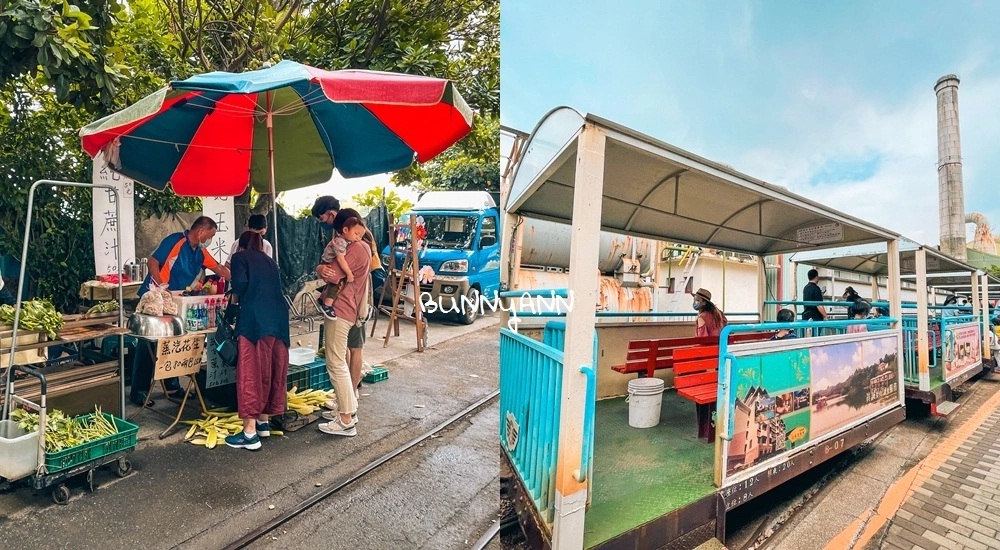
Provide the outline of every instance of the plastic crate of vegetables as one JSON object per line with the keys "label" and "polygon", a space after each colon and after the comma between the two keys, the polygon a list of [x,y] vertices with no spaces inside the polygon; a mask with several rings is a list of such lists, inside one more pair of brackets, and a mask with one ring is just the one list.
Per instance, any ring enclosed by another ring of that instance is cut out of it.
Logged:
{"label": "plastic crate of vegetables", "polygon": [[[94,439],[85,443],[54,452],[46,452],[45,466],[48,472],[52,473],[67,469],[114,453],[136,447],[138,426],[106,413],[100,413],[107,426],[113,426],[117,432]],[[76,422],[93,422],[97,413],[76,417]]]}
{"label": "plastic crate of vegetables", "polygon": [[[98,411],[94,413],[73,418],[63,415],[61,411],[53,410],[47,414],[45,436],[46,455],[45,462],[48,473],[55,473],[114,453],[136,447],[138,426],[109,414]],[[38,415],[21,409],[11,412],[11,419],[18,422],[19,427],[29,432],[38,429]]]}

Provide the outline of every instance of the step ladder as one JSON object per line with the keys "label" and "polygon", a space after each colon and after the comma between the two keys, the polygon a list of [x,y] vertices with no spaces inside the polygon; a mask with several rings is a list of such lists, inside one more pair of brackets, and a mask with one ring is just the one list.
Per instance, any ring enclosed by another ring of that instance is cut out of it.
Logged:
{"label": "step ladder", "polygon": [[[414,323],[416,329],[417,351],[422,353],[427,344],[427,322],[423,316],[419,301],[419,261],[417,257],[416,223],[415,216],[411,216],[408,224],[393,224],[391,218],[389,223],[390,241],[390,252],[388,276],[380,294],[377,310],[388,315],[389,319],[382,347],[387,347],[391,336],[399,336],[399,319]],[[404,258],[403,265],[397,270],[395,266],[395,230],[401,228],[410,228],[410,246]],[[408,284],[415,285],[414,292],[415,299],[403,292]],[[391,306],[382,305],[388,288],[391,292]],[[408,303],[413,305],[413,315],[408,315],[404,312]],[[376,321],[372,327],[371,334],[374,335]]]}
{"label": "step ladder", "polygon": [[701,254],[700,248],[685,245],[684,250],[678,263],[683,270],[681,275],[679,285],[674,285],[674,290],[670,295],[665,312],[677,312],[681,303],[681,298],[685,296],[687,287],[692,278],[699,259]]}

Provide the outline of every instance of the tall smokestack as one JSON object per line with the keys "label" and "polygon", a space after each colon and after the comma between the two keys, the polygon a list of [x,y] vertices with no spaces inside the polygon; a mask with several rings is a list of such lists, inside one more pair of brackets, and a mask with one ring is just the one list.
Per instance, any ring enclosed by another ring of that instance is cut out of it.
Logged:
{"label": "tall smokestack", "polygon": [[939,79],[934,88],[937,96],[939,204],[940,236],[941,251],[948,255],[963,260],[967,258],[966,247],[964,203],[958,105],[958,90],[959,80],[956,75],[950,74]]}

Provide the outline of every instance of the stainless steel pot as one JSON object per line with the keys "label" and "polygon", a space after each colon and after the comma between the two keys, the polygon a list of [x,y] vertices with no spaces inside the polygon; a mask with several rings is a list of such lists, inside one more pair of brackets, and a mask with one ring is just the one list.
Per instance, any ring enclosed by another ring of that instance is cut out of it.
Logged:
{"label": "stainless steel pot", "polygon": [[137,335],[151,337],[161,337],[180,336],[185,334],[185,329],[184,324],[180,317],[174,316],[157,316],[135,313],[129,319],[127,323],[127,328],[133,333]]}

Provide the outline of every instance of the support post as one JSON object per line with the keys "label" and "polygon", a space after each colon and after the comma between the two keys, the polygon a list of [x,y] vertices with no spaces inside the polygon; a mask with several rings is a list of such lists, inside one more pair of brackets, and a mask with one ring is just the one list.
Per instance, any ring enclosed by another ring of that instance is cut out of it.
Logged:
{"label": "support post", "polygon": [[983,348],[982,357],[983,361],[990,360],[992,356],[990,346],[990,319],[989,298],[988,275],[984,273],[979,276],[980,283],[982,306],[983,313],[982,318],[982,336]]}
{"label": "support post", "polygon": [[[928,328],[928,308],[926,300],[917,298],[917,331],[916,335],[918,366],[918,383],[920,391],[930,391],[929,354],[929,346],[927,334]],[[926,250],[921,246],[915,253],[916,291],[917,297],[926,296],[927,292],[926,271]]]}
{"label": "support post", "polygon": [[971,292],[970,300],[972,307],[972,316],[979,316],[980,306],[979,277],[979,272],[973,272],[971,276],[971,286],[970,290]]}
{"label": "support post", "polygon": [[758,267],[758,278],[757,301],[759,318],[758,316],[758,322],[764,322],[766,319],[765,315],[766,309],[764,302],[767,298],[767,282],[765,257],[761,255],[757,255]]}
{"label": "support post", "polygon": [[567,315],[567,325],[565,338],[556,479],[555,515],[552,536],[552,549],[557,550],[576,550],[583,547],[586,504],[590,479],[582,472],[583,434],[587,394],[587,377],[579,371],[581,365],[591,365],[598,296],[598,247],[594,246],[600,237],[606,133],[591,124],[587,124],[578,138],[573,207],[572,232],[570,248],[569,297],[574,305]]}
{"label": "support post", "polygon": [[[888,262],[887,291],[890,308],[890,316],[897,319],[893,327],[897,335],[897,350],[902,350],[902,328],[901,318],[902,314],[901,299],[901,278],[899,246],[899,239],[893,239],[887,242],[887,258]],[[897,376],[900,381],[904,379],[903,360],[897,360],[898,367]],[[899,399],[901,403],[904,399],[904,384],[899,383]]]}

